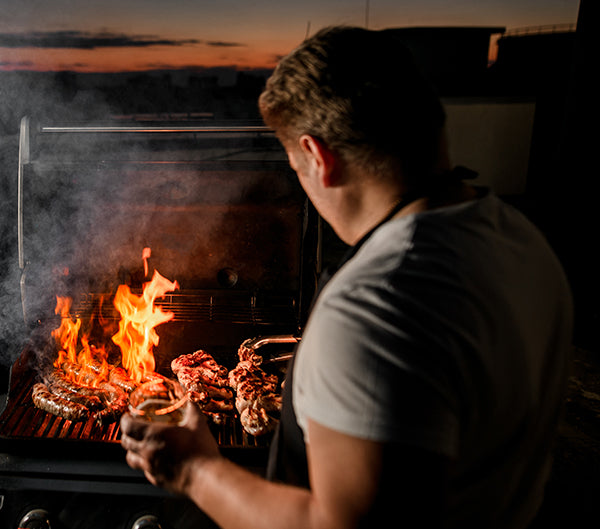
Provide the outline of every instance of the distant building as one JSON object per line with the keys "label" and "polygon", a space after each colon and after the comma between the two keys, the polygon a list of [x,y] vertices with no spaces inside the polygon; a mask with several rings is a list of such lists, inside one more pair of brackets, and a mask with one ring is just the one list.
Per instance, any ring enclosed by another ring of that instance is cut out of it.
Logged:
{"label": "distant building", "polygon": [[569,25],[543,26],[515,29],[504,33],[498,40],[497,60],[491,69],[496,81],[512,92],[516,89],[536,94],[540,89],[548,89],[547,83],[562,84],[568,80],[573,62],[574,47],[576,35],[574,27]]}
{"label": "distant building", "polygon": [[424,74],[428,76],[437,88],[441,95],[459,95],[476,93],[481,90],[481,83],[488,68],[490,53],[490,45],[492,36],[501,34],[505,31],[505,27],[409,27],[384,30],[399,38],[411,51]]}

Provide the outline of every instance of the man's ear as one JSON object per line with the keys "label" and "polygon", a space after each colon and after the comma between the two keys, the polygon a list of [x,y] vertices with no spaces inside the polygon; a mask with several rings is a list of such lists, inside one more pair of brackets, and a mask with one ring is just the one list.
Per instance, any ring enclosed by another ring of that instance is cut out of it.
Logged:
{"label": "man's ear", "polygon": [[337,158],[333,151],[321,140],[308,134],[303,134],[299,139],[300,147],[306,158],[316,171],[321,182],[324,187],[332,187],[338,185],[338,171],[335,170],[337,166]]}

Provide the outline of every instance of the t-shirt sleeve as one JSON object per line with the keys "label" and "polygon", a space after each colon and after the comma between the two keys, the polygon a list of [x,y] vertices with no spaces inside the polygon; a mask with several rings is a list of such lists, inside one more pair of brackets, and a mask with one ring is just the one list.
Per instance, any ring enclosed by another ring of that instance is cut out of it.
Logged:
{"label": "t-shirt sleeve", "polygon": [[411,309],[411,299],[402,299],[382,288],[364,286],[324,297],[316,306],[299,348],[294,377],[294,404],[299,421],[305,432],[307,418],[332,429],[358,437],[385,442],[398,442],[420,447],[451,457],[456,455],[459,433],[456,395],[448,375],[439,361],[442,351],[434,339],[430,339],[424,322],[406,315],[420,312]]}

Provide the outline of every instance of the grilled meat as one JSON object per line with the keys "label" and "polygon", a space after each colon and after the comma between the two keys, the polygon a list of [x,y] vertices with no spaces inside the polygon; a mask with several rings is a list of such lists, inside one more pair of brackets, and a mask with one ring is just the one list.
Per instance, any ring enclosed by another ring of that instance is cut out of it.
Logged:
{"label": "grilled meat", "polygon": [[254,436],[264,435],[273,431],[279,421],[268,415],[264,408],[255,404],[244,409],[240,416],[240,421],[245,431]]}
{"label": "grilled meat", "polygon": [[193,353],[181,355],[172,361],[171,366],[173,373],[177,375],[182,369],[193,369],[197,372],[197,376],[202,379],[205,383],[218,387],[228,387],[228,382],[227,377],[228,371],[225,367],[217,363],[211,355],[202,350],[199,350]]}
{"label": "grilled meat", "polygon": [[200,405],[207,416],[222,421],[222,414],[231,414],[234,408],[233,401],[233,391],[229,388],[227,368],[217,363],[210,353],[199,350],[193,353],[181,355],[171,362],[171,368],[181,385],[189,392],[191,399]]}
{"label": "grilled meat", "polygon": [[[128,403],[128,393],[116,384],[109,381],[99,381],[96,387],[87,384],[92,383],[93,375],[82,373],[79,365],[64,362],[63,368],[73,374],[78,375],[85,383],[73,382],[62,369],[52,369],[44,373],[42,387],[38,387],[33,396],[34,403],[37,407],[55,415],[71,420],[86,420],[91,416],[100,424],[117,421],[127,409]],[[78,406],[69,406],[64,403],[69,403]],[[85,408],[85,412],[78,407]]]}
{"label": "grilled meat", "polygon": [[47,390],[56,396],[69,401],[83,405],[90,411],[97,411],[102,410],[105,406],[102,399],[98,396],[91,393],[89,394],[79,393],[73,390],[65,388],[56,384],[46,386]]}
{"label": "grilled meat", "polygon": [[236,390],[235,406],[240,416],[240,421],[245,431],[253,435],[262,435],[271,431],[278,420],[270,415],[278,415],[281,408],[281,397],[277,394],[278,384],[278,379],[276,375],[269,374],[260,367],[261,361],[257,360],[258,355],[242,344],[237,354],[240,360],[235,368],[230,371],[228,377],[230,386]]}
{"label": "grilled meat", "polygon": [[248,347],[248,345],[253,339],[246,339],[240,346],[238,350],[238,357],[240,361],[248,361],[252,363],[257,366],[261,364],[263,360],[262,356],[256,352],[252,347]]}
{"label": "grilled meat", "polygon": [[86,406],[63,398],[52,393],[44,383],[36,383],[33,387],[32,396],[35,406],[42,410],[72,421],[80,421],[87,420],[90,414],[90,410]]}

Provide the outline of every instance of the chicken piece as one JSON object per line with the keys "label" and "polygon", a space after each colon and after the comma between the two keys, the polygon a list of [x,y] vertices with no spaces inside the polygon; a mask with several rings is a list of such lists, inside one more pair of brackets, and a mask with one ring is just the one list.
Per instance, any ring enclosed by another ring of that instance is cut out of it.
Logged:
{"label": "chicken piece", "polygon": [[192,401],[202,405],[209,401],[210,397],[209,392],[197,370],[189,367],[183,367],[177,371],[176,375],[178,380],[181,385],[189,394]]}
{"label": "chicken piece", "polygon": [[238,357],[240,361],[249,361],[253,364],[257,366],[261,364],[263,360],[262,356],[256,353],[255,350],[247,345],[249,343],[253,340],[251,339],[246,339],[240,346],[238,350]]}
{"label": "chicken piece", "polygon": [[181,355],[171,362],[171,368],[173,373],[177,375],[179,371],[192,369],[196,371],[198,376],[204,383],[219,387],[226,387],[228,384],[227,376],[228,372],[227,368],[218,364],[210,354],[202,350],[199,350],[193,353]]}
{"label": "chicken piece", "polygon": [[255,403],[255,404],[244,409],[240,416],[240,421],[245,431],[251,435],[258,436],[268,434],[274,430],[278,422],[277,420],[267,414],[266,410]]}
{"label": "chicken piece", "polygon": [[199,350],[192,353],[180,355],[171,362],[171,368],[174,373],[183,368],[195,367],[201,364],[206,360],[212,359],[211,355],[202,350]]}
{"label": "chicken piece", "polygon": [[228,379],[229,384],[233,389],[237,390],[238,386],[246,382],[256,383],[257,384],[261,382],[263,377],[263,371],[248,360],[243,360],[238,363],[236,367],[229,372]]}
{"label": "chicken piece", "polygon": [[270,414],[281,412],[281,396],[273,392],[265,391],[263,387],[247,383],[245,383],[238,387],[235,402],[236,408],[240,414],[247,408],[255,405],[259,407],[264,408],[266,412]]}

